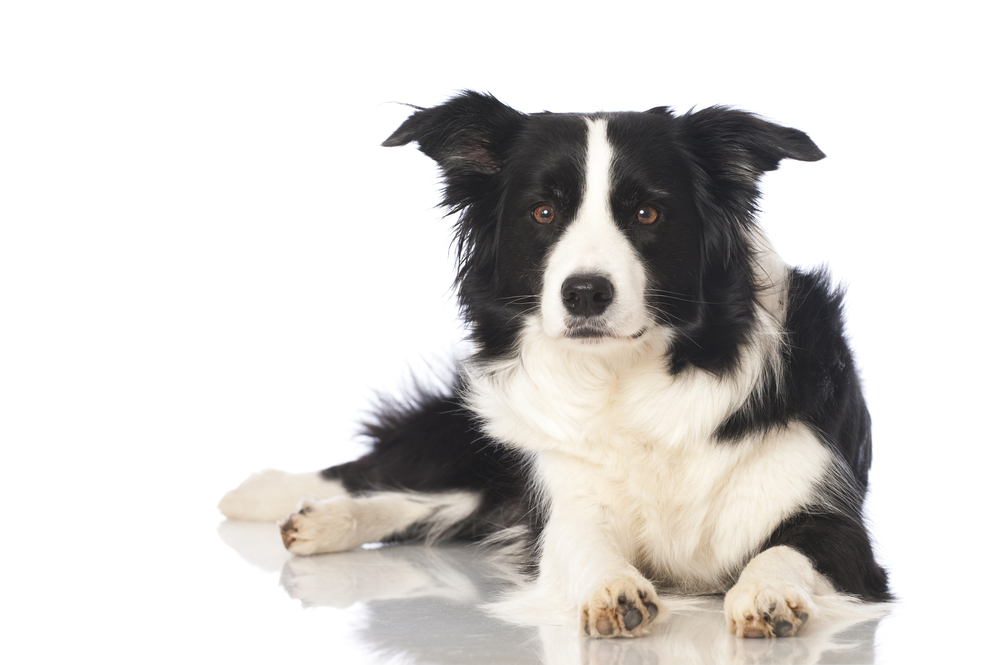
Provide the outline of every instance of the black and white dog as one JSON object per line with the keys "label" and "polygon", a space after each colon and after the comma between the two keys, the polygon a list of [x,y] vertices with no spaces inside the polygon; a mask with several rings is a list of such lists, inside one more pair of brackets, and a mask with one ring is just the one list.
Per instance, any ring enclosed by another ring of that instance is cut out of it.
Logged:
{"label": "black and white dog", "polygon": [[279,520],[286,548],[299,555],[348,550],[368,542],[418,538],[492,538],[520,544],[535,587],[577,611],[584,634],[607,637],[641,635],[664,608],[656,589],[693,593],[724,593],[729,628],[739,637],[792,636],[819,610],[819,598],[890,599],[886,574],[875,561],[861,512],[871,458],[870,419],[843,331],[840,295],[823,272],[803,272],[782,264],[755,223],[759,178],[785,158],[815,162],[825,156],[805,134],[744,112],[716,107],[678,115],[663,107],[640,113],[522,114],[487,95],[467,92],[438,107],[417,110],[383,145],[416,144],[440,165],[446,182],[442,204],[457,215],[458,295],[476,350],[461,366],[451,394],[423,394],[410,404],[387,408],[366,429],[373,451],[356,461],[310,475],[267,471],[251,477],[221,501],[221,511],[233,519]]}

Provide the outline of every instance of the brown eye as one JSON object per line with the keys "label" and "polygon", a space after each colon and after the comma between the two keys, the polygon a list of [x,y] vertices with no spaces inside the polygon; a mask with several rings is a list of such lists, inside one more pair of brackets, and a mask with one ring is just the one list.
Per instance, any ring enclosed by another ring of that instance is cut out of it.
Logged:
{"label": "brown eye", "polygon": [[554,220],[555,216],[555,212],[553,207],[547,204],[543,204],[535,207],[531,214],[533,219],[540,224],[548,224]]}
{"label": "brown eye", "polygon": [[658,211],[654,208],[650,206],[644,206],[639,208],[636,214],[636,219],[640,224],[649,225],[653,223],[658,219],[659,215]]}

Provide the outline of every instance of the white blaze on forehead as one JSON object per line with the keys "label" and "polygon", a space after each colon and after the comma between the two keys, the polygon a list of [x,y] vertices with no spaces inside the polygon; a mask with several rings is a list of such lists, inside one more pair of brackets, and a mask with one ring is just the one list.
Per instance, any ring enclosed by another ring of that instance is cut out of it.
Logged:
{"label": "white blaze on forehead", "polygon": [[613,154],[613,150],[607,138],[607,120],[588,120],[588,137],[584,196],[578,218],[597,221],[602,218],[614,226],[610,205],[610,200]]}
{"label": "white blaze on forehead", "polygon": [[542,323],[544,332],[552,337],[562,337],[566,332],[570,317],[562,303],[562,284],[570,275],[597,274],[610,279],[614,288],[614,299],[599,322],[611,335],[627,337],[638,332],[650,322],[644,303],[645,277],[640,259],[629,240],[615,222],[610,205],[614,151],[607,137],[607,119],[586,119],[588,134],[583,200],[575,218],[569,222],[569,227],[554,247],[548,259],[544,276],[542,299]]}

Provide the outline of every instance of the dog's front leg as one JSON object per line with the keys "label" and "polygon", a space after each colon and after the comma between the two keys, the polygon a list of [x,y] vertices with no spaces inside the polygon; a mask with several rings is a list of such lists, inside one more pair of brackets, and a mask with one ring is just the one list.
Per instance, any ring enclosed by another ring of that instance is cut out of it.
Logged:
{"label": "dog's front leg", "polygon": [[628,561],[621,545],[614,536],[615,530],[609,520],[606,506],[602,506],[591,496],[568,496],[564,494],[551,505],[550,519],[543,536],[539,583],[565,590],[571,603],[578,608],[581,632],[592,637],[633,637],[645,634],[653,620],[664,614],[654,586]]}

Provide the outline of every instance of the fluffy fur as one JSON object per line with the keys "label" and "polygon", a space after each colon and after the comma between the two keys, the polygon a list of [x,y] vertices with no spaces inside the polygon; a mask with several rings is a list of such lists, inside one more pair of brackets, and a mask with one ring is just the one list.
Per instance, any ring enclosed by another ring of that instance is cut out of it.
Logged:
{"label": "fluffy fur", "polygon": [[443,168],[443,206],[456,215],[457,293],[477,351],[459,368],[452,393],[419,395],[411,404],[385,408],[367,427],[372,453],[307,479],[277,472],[253,478],[225,498],[220,508],[230,517],[266,519],[299,509],[281,525],[285,545],[296,554],[347,550],[369,541],[453,537],[503,540],[518,547],[535,589],[576,610],[582,632],[597,637],[643,635],[667,607],[657,592],[726,593],[725,609],[730,630],[741,637],[795,635],[817,614],[817,598],[890,599],[885,572],[875,561],[861,514],[871,456],[869,417],[842,327],[841,296],[823,273],[786,268],[755,223],[758,179],[785,159],[815,161],[825,156],[805,134],[736,110],[715,107],[680,115],[661,107],[643,113],[521,114],[487,95],[467,92],[438,107],[417,110],[384,144],[391,147],[414,142]]}

